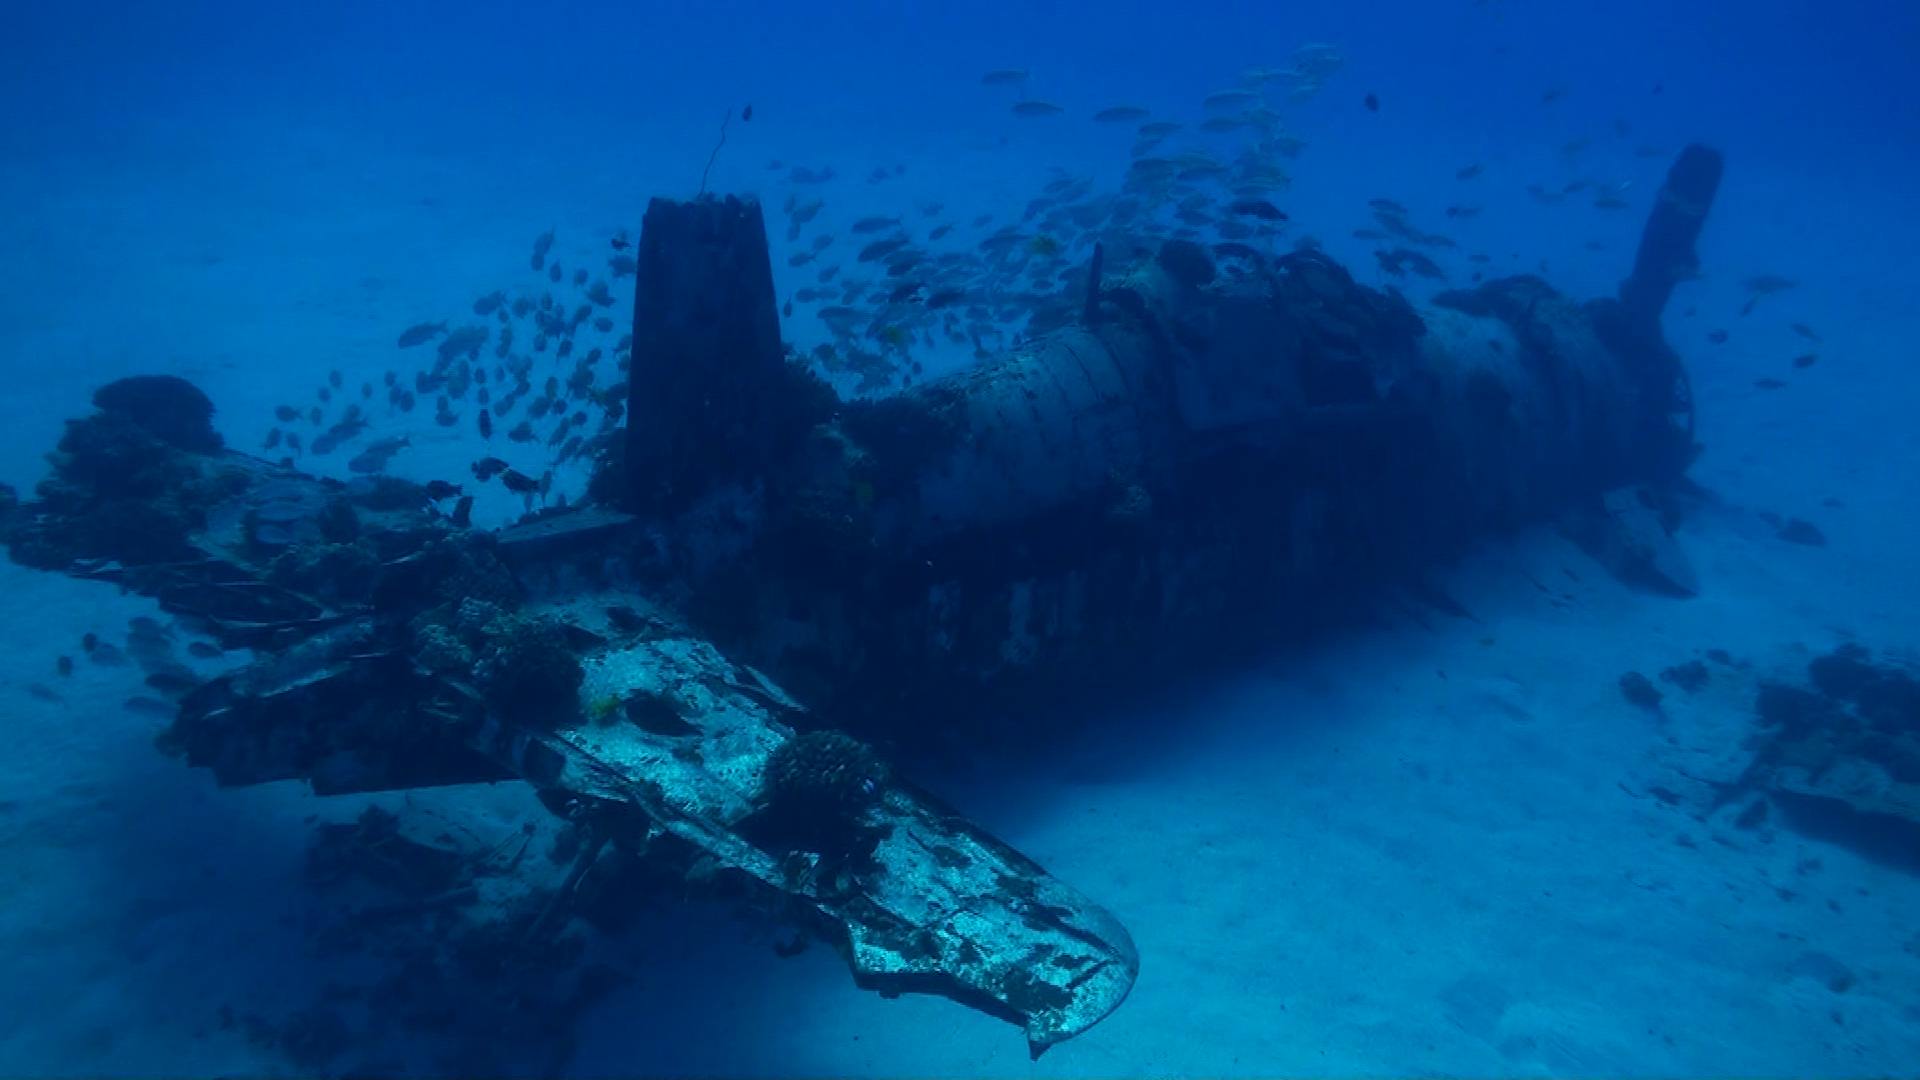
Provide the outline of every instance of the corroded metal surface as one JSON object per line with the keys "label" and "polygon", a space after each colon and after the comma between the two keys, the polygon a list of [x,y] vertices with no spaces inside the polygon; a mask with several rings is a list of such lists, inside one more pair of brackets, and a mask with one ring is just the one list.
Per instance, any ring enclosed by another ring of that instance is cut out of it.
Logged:
{"label": "corroded metal surface", "polygon": [[[838,943],[862,986],[943,994],[1022,1025],[1035,1053],[1088,1028],[1120,1004],[1138,972],[1135,946],[1112,916],[900,778],[857,769],[828,830],[794,825],[818,807],[782,801],[779,766],[837,726],[896,739],[982,739],[987,717],[1053,688],[1085,693],[1163,675],[1353,614],[1369,588],[1415,577],[1485,534],[1598,500],[1594,540],[1684,587],[1689,577],[1653,500],[1605,502],[1603,492],[1675,478],[1695,451],[1687,382],[1656,318],[1712,200],[1718,157],[1691,147],[1669,185],[1688,212],[1657,212],[1625,299],[1576,304],[1529,276],[1442,294],[1427,310],[1365,285],[1317,251],[1294,252],[1221,277],[1199,244],[1167,240],[1153,258],[1093,273],[1082,326],[1058,327],[976,367],[878,401],[843,401],[781,351],[758,207],[736,201],[654,204],[639,277],[628,437],[599,462],[592,505],[542,513],[495,535],[468,530],[434,510],[423,488],[382,478],[339,485],[219,450],[210,427],[191,444],[159,445],[179,423],[110,410],[158,393],[212,415],[199,390],[153,379],[105,396],[101,414],[70,423],[56,476],[9,534],[16,560],[121,583],[261,658],[185,695],[170,741],[229,784],[304,777],[319,791],[366,791],[519,776],[556,812],[593,836],[568,886],[578,886],[608,847],[690,884],[748,890]],[[153,523],[155,536],[118,527],[123,516]]]}
{"label": "corroded metal surface", "polygon": [[[197,469],[246,479],[193,539],[203,558],[129,568],[108,562],[72,568],[157,597],[166,609],[221,638],[262,649],[254,662],[187,692],[164,742],[229,785],[303,778],[323,795],[521,778],[599,838],[691,883],[752,893],[839,946],[860,985],[880,991],[938,993],[1021,1025],[1035,1053],[1085,1030],[1121,1004],[1138,969],[1135,948],[1118,921],[1038,866],[906,783],[892,780],[859,824],[877,840],[856,858],[794,848],[764,821],[780,812],[763,791],[768,755],[818,721],[763,674],[733,662],[631,582],[602,574],[591,583],[569,569],[647,543],[643,526],[623,514],[590,510],[538,520],[491,539],[461,535],[406,492],[371,492],[270,469],[236,455],[195,459]],[[584,671],[577,694],[555,724],[532,724],[500,716],[474,682],[423,662],[415,620],[448,597],[443,578],[473,571],[447,555],[449,549],[510,553],[537,589],[515,615],[563,627]],[[349,506],[394,547],[354,599],[314,597],[267,580],[291,544],[259,544],[258,530],[319,542],[311,521],[335,503]]]}

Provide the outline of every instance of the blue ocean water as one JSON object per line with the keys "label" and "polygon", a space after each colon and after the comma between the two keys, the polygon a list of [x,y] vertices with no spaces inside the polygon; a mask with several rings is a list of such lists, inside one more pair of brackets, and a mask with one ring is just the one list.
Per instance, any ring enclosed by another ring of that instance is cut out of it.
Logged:
{"label": "blue ocean water", "polygon": [[[1232,145],[1199,132],[1207,98],[1318,43],[1341,58],[1316,92],[1280,108],[1299,151],[1287,160],[1280,251],[1307,237],[1369,285],[1402,289],[1418,305],[1474,274],[1534,273],[1581,299],[1615,290],[1674,153],[1700,141],[1725,154],[1727,177],[1665,331],[1692,376],[1704,452],[1689,474],[1713,499],[1680,530],[1703,587],[1683,602],[1617,588],[1548,530],[1493,536],[1450,570],[1447,588],[1474,617],[1343,630],[1234,671],[1080,719],[1073,740],[929,767],[921,782],[1119,916],[1143,954],[1139,984],[1111,1018],[1030,1064],[1016,1028],[934,996],[887,1000],[857,989],[830,948],[777,958],[778,926],[716,905],[662,905],[625,936],[589,946],[627,981],[574,1018],[562,1071],[580,1075],[1911,1074],[1920,1058],[1920,885],[1911,851],[1780,819],[1738,827],[1670,793],[1676,776],[1730,779],[1760,676],[1725,676],[1652,719],[1621,700],[1618,679],[1717,649],[1782,679],[1848,641],[1896,658],[1920,649],[1920,482],[1916,477],[1920,118],[1920,8],[1899,3],[1517,3],[675,3],[535,5],[494,3],[84,3],[11,8],[0,54],[0,374],[0,482],[31,491],[62,428],[102,382],[139,372],[185,375],[208,392],[228,442],[253,449],[329,377],[378,386],[406,326],[463,315],[478,295],[528,284],[527,248],[551,229],[555,262],[598,269],[654,196],[752,195],[767,208],[777,292],[788,298],[858,250],[862,217],[951,222],[970,245],[1063,176],[1117,192],[1136,153],[1134,125],[1094,122],[1098,110],[1129,104],[1189,126],[1173,146]],[[316,798],[294,783],[231,790],[153,750],[154,718],[121,707],[139,679],[126,667],[53,668],[82,636],[155,611],[137,596],[7,565],[0,673],[13,750],[0,765],[0,1075],[300,1074],[283,1047],[234,1016],[283,1021],[343,976],[311,944],[329,913],[301,875],[312,826],[401,796]],[[391,469],[411,479],[461,478],[480,443],[420,409],[379,426],[411,440]],[[1390,274],[1367,237],[1380,198],[1459,245],[1434,252],[1445,282]],[[419,796],[420,812],[509,832],[541,809],[505,785]],[[333,1069],[398,1061],[407,1035],[401,1023],[357,1034]],[[799,302],[781,332],[803,351],[830,338],[814,303]],[[1765,515],[1812,521],[1826,545],[1782,544]],[[973,345],[934,344],[927,376],[972,363]],[[799,238],[784,232],[796,200],[823,204]],[[1746,307],[1762,274],[1793,282]],[[477,511],[494,524],[520,508],[504,497]],[[346,476],[346,454],[301,465]],[[1056,103],[1058,114],[1020,116],[1020,101]],[[583,466],[555,480],[577,498]]]}

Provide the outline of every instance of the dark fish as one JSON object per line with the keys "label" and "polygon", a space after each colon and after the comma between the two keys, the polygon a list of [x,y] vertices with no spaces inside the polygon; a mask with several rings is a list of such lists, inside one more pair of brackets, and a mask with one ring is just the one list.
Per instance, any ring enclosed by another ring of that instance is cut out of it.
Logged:
{"label": "dark fish", "polygon": [[491,314],[506,305],[507,299],[504,291],[497,290],[475,300],[471,308],[475,315],[485,316]]}
{"label": "dark fish", "polygon": [[1754,381],[1754,385],[1757,389],[1766,390],[1771,390],[1783,388],[1788,384],[1778,379],[1772,378],[1762,378]]}
{"label": "dark fish", "polygon": [[441,501],[461,494],[462,490],[460,485],[437,479],[426,482],[425,488],[428,498],[433,501]]}
{"label": "dark fish", "polygon": [[1479,163],[1474,163],[1456,170],[1456,179],[1463,180],[1467,180],[1475,178],[1481,175],[1483,171],[1483,166]]}
{"label": "dark fish", "polygon": [[459,499],[451,516],[451,521],[455,526],[464,528],[470,525],[470,516],[474,500],[472,496],[464,496]]}
{"label": "dark fish", "polygon": [[904,238],[894,237],[875,241],[867,245],[858,253],[857,262],[870,262],[884,258],[897,252],[908,246],[909,241]]}
{"label": "dark fish", "polygon": [[540,490],[540,482],[513,469],[507,468],[500,475],[503,484],[508,490],[518,494],[531,494]]}
{"label": "dark fish", "polygon": [[1420,276],[1430,278],[1443,278],[1444,274],[1439,265],[1423,254],[1404,248],[1396,248],[1375,253],[1376,258],[1383,270],[1393,275],[1403,275],[1409,269]]}
{"label": "dark fish", "polygon": [[937,241],[950,233],[953,227],[951,224],[942,224],[933,229],[928,236],[929,241]]}
{"label": "dark fish", "polygon": [[200,680],[183,668],[157,671],[145,677],[144,682],[150,687],[170,697],[181,697],[199,685]]}
{"label": "dark fish", "polygon": [[280,443],[283,437],[283,433],[279,427],[271,428],[263,444],[263,448],[270,450],[276,448]]}
{"label": "dark fish", "polygon": [[1251,90],[1235,88],[1209,93],[1202,101],[1202,107],[1209,110],[1235,110],[1258,104],[1260,95]]}
{"label": "dark fish", "polygon": [[1237,215],[1254,217],[1270,221],[1287,221],[1288,216],[1268,200],[1255,198],[1242,198],[1234,201],[1227,206],[1228,212]]}
{"label": "dark fish", "polygon": [[554,230],[550,228],[535,239],[530,260],[531,268],[537,271],[544,267],[546,257],[553,245],[555,237]]}
{"label": "dark fish", "polygon": [[857,220],[850,226],[850,231],[856,234],[869,234],[897,227],[900,223],[898,218],[879,216],[872,216]]}
{"label": "dark fish", "polygon": [[35,682],[27,685],[26,689],[31,696],[39,700],[50,703],[62,703],[65,699],[55,691],[41,683]]}
{"label": "dark fish", "polygon": [[449,329],[448,323],[443,321],[438,323],[423,323],[412,326],[403,331],[398,339],[398,348],[408,348],[423,344]]}
{"label": "dark fish", "polygon": [[631,247],[631,243],[624,234],[611,238],[610,247],[615,251],[626,251]]}
{"label": "dark fish", "polygon": [[509,468],[508,463],[500,458],[488,456],[473,463],[470,470],[479,481],[484,482],[501,473]]}
{"label": "dark fish", "polygon": [[451,332],[437,347],[437,355],[439,359],[448,363],[463,357],[473,358],[485,344],[489,333],[489,328],[484,325],[470,325]]}
{"label": "dark fish", "polygon": [[326,434],[337,441],[343,441],[353,438],[369,427],[369,423],[354,410],[330,427]]}
{"label": "dark fish", "polygon": [[[364,450],[349,460],[348,467],[352,472],[364,474],[383,472],[394,455],[411,444],[408,436],[383,438],[371,444]],[[444,415],[446,411],[444,407],[439,411]]]}
{"label": "dark fish", "polygon": [[1148,110],[1139,106],[1123,105],[1103,109],[1093,114],[1093,120],[1102,123],[1126,123],[1145,119],[1149,114]]}
{"label": "dark fish", "polygon": [[750,122],[753,117],[753,106],[748,104],[742,108],[741,117],[742,122]]}
{"label": "dark fish", "polygon": [[483,407],[478,414],[478,429],[483,438],[488,439],[492,438],[493,428],[491,413]]}
{"label": "dark fish", "polygon": [[1804,323],[1792,323],[1789,328],[1797,334],[1806,339],[1817,343],[1822,342],[1821,336]]}
{"label": "dark fish", "polygon": [[1011,107],[1014,115],[1022,117],[1038,117],[1058,115],[1064,112],[1063,107],[1050,102],[1034,99],[1017,102]]}
{"label": "dark fish", "polygon": [[1363,100],[1364,107],[1371,112],[1378,112],[1380,108],[1380,103],[1376,94],[1372,93],[1368,93]]}
{"label": "dark fish", "polygon": [[168,702],[148,696],[132,696],[123,701],[123,707],[130,713],[164,719],[173,719],[177,713],[176,708]]}
{"label": "dark fish", "polygon": [[193,641],[188,644],[187,651],[196,658],[205,659],[213,659],[221,657],[224,653],[217,645],[204,641]]}
{"label": "dark fish", "polygon": [[1723,344],[1729,339],[1729,335],[1727,331],[1723,329],[1716,329],[1707,333],[1707,338],[1711,343],[1716,345]]}
{"label": "dark fish", "polygon": [[1026,82],[1029,76],[1029,69],[995,69],[984,74],[981,79],[982,85],[1012,85]]}
{"label": "dark fish", "polygon": [[1803,369],[1811,367],[1818,361],[1818,354],[1809,353],[1800,355],[1795,357],[1792,362],[1793,366],[1798,369]]}
{"label": "dark fish", "polygon": [[106,666],[124,666],[129,662],[124,652],[116,646],[106,642],[99,642],[86,652],[88,657],[96,663]]}
{"label": "dark fish", "polygon": [[1746,279],[1741,283],[1745,289],[1757,295],[1765,295],[1791,289],[1797,285],[1796,281],[1772,274],[1761,274]]}

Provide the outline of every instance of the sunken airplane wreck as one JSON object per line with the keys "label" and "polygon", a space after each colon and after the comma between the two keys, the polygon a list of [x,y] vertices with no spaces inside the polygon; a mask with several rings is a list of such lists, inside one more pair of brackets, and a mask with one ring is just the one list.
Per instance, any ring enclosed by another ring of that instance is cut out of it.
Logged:
{"label": "sunken airplane wreck", "polygon": [[5,533],[15,561],[135,590],[253,662],[185,691],[164,741],[227,785],[300,778],[324,795],[518,778],[585,837],[534,927],[560,923],[591,885],[599,909],[662,878],[759,900],[836,944],[864,988],[941,994],[1020,1024],[1034,1054],[1086,1030],[1121,1005],[1139,970],[1135,946],[1114,916],[890,770],[868,745],[965,738],[993,710],[1160,677],[1232,649],[1338,619],[1353,596],[1398,587],[1490,531],[1572,514],[1589,546],[1619,572],[1679,592],[1692,582],[1668,534],[1696,448],[1687,378],[1659,326],[1672,287],[1694,271],[1694,244],[1721,178],[1717,153],[1690,146],[1672,167],[1620,295],[1578,304],[1529,276],[1442,294],[1425,310],[1358,283],[1335,261],[1303,250],[1226,278],[1200,246],[1176,240],[1095,266],[1080,320],[994,360],[877,401],[843,402],[784,354],[760,207],[734,198],[651,204],[639,246],[627,434],[600,461],[587,502],[490,533],[455,524],[411,481],[367,476],[345,485],[224,448],[204,394],[170,376],[127,379],[100,390],[95,414],[71,421],[36,498],[8,510]]}

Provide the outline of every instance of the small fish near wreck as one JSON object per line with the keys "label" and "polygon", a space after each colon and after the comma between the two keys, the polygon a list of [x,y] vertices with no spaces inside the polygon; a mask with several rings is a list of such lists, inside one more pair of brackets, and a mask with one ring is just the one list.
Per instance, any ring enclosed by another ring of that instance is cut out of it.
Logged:
{"label": "small fish near wreck", "polygon": [[409,437],[399,436],[376,440],[348,461],[348,469],[353,472],[363,474],[384,473],[394,455],[411,445]]}
{"label": "small fish near wreck", "polygon": [[1288,215],[1266,199],[1254,198],[1244,198],[1236,200],[1228,205],[1227,209],[1230,214],[1251,217],[1274,222],[1282,222],[1288,220]]}
{"label": "small fish near wreck", "polygon": [[399,348],[406,349],[427,343],[448,330],[448,322],[444,321],[436,323],[422,323],[411,326],[400,334],[397,343]]}

